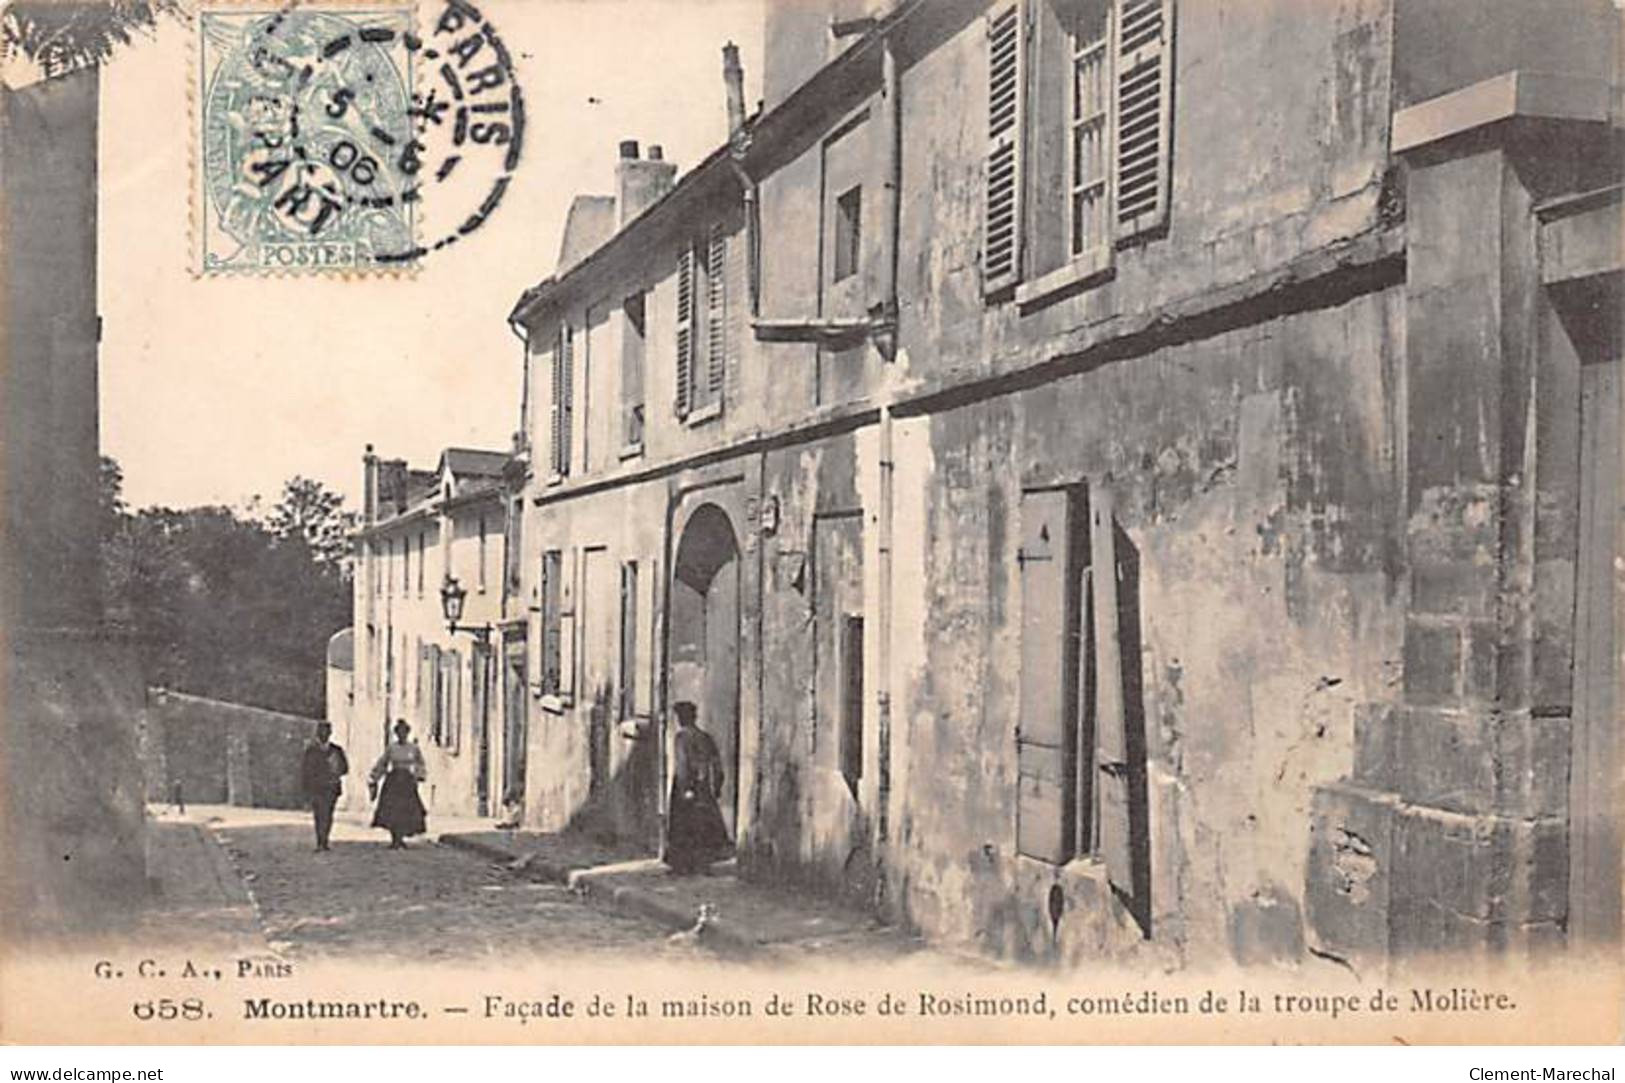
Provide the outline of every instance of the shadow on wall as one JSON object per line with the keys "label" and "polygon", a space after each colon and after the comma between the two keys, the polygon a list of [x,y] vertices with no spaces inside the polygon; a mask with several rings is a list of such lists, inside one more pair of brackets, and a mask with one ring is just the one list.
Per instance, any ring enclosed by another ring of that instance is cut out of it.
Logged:
{"label": "shadow on wall", "polygon": [[[639,726],[637,736],[627,736],[616,719],[614,688],[606,682],[592,690],[588,736],[589,787],[587,801],[571,815],[565,829],[605,843],[636,846],[653,855],[659,844],[660,784],[657,751],[658,731],[650,726]],[[615,756],[616,745],[621,746],[621,755]]]}

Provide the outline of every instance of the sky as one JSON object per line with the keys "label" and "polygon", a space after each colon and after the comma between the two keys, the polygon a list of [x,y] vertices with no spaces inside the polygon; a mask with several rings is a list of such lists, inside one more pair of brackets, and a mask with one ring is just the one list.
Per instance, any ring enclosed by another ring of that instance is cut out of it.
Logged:
{"label": "sky", "polygon": [[188,25],[172,21],[126,48],[104,68],[101,111],[100,265],[102,449],[124,468],[125,498],[132,507],[274,502],[286,478],[316,477],[359,506],[363,448],[430,467],[446,445],[506,449],[518,424],[522,347],[505,320],[520,292],[553,272],[565,210],[577,193],[612,194],[617,143],[624,138],[660,144],[684,172],[727,137],[721,46],[730,39],[740,45],[748,103],[761,99],[762,0],[480,0],[480,6],[514,54],[529,118],[523,156],[504,202],[478,232],[427,258],[414,278],[195,278],[189,269],[192,107],[187,94],[192,62]]}

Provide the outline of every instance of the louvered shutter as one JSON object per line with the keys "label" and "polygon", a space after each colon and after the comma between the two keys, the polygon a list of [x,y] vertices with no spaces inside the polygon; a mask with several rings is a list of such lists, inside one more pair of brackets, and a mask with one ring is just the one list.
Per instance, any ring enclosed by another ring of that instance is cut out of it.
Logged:
{"label": "louvered shutter", "polygon": [[1131,836],[1130,777],[1121,642],[1118,560],[1113,497],[1103,486],[1090,494],[1090,525],[1095,657],[1095,683],[1096,787],[1099,803],[1099,845],[1111,884],[1125,895],[1133,896],[1133,862]]}
{"label": "louvered shutter", "polygon": [[568,701],[573,697],[576,665],[576,582],[575,578],[576,550],[572,548],[563,551],[560,555],[559,587],[558,650],[558,668],[559,676],[558,693],[561,699]]}
{"label": "louvered shutter", "polygon": [[1019,279],[1021,202],[1021,138],[1023,122],[1023,58],[1025,36],[1020,5],[1012,5],[996,11],[989,20],[988,115],[988,145],[986,163],[983,267],[984,291],[992,292],[1009,286]]}
{"label": "louvered shutter", "polygon": [[462,712],[462,660],[459,652],[453,651],[448,654],[447,672],[449,680],[447,695],[448,707],[447,717],[448,745],[451,752],[458,753],[461,746]]}
{"label": "louvered shutter", "polygon": [[558,422],[559,428],[559,461],[557,472],[560,476],[568,476],[571,468],[571,446],[573,431],[573,338],[569,324],[564,324],[561,329],[559,352],[560,413]]}
{"label": "louvered shutter", "polygon": [[676,373],[675,412],[679,418],[686,417],[690,411],[695,348],[694,333],[695,298],[694,293],[694,254],[692,246],[685,243],[678,256],[676,329]]}
{"label": "louvered shutter", "polygon": [[1116,47],[1115,221],[1117,241],[1166,224],[1168,211],[1172,46],[1174,15],[1172,0],[1117,0]]}
{"label": "louvered shutter", "polygon": [[539,689],[543,694],[556,694],[559,688],[558,669],[558,617],[560,606],[561,554],[554,549],[542,553],[540,585],[540,634],[535,638],[539,645],[538,666],[535,671]]}
{"label": "louvered shutter", "polygon": [[728,342],[727,327],[727,237],[719,226],[713,226],[710,234],[708,257],[706,263],[706,311],[707,327],[705,404],[720,403],[726,374]]}
{"label": "louvered shutter", "polygon": [[1059,490],[1023,494],[1021,509],[1022,540],[1018,553],[1021,575],[1021,644],[1020,711],[1017,735],[1018,784],[1017,849],[1022,854],[1059,865],[1069,860],[1074,854],[1075,762],[1075,703],[1069,678],[1067,565],[1069,518],[1066,493]]}
{"label": "louvered shutter", "polygon": [[565,339],[562,327],[555,342],[551,360],[549,467],[552,475],[562,476],[561,464],[562,426],[563,411],[562,392],[562,360],[561,353]]}

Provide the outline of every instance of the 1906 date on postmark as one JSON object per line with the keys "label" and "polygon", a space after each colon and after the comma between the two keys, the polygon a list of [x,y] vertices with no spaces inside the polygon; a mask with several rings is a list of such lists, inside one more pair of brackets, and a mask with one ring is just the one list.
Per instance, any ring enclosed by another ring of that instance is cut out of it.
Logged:
{"label": "1906 date on postmark", "polygon": [[271,9],[226,4],[197,13],[193,227],[196,269],[199,274],[361,273],[407,268],[479,228],[500,203],[519,160],[524,130],[523,104],[507,47],[476,6],[466,0],[442,0],[419,29],[413,7],[336,2],[302,3]]}

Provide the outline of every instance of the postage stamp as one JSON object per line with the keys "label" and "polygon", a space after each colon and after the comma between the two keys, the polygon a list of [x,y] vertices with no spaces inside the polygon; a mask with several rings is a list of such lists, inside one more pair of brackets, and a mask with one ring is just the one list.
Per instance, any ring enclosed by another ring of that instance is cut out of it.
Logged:
{"label": "postage stamp", "polygon": [[413,142],[411,110],[413,88],[412,11],[408,8],[297,8],[270,11],[229,8],[198,13],[199,77],[195,158],[198,207],[194,229],[199,273],[361,271],[377,266],[380,254],[408,252],[415,247],[416,202],[411,175],[399,168],[400,153]]}
{"label": "postage stamp", "polygon": [[[463,0],[443,0],[418,30],[411,6],[364,6],[340,0],[331,4],[259,9],[230,5],[200,11],[196,24],[198,61],[193,159],[195,271],[201,275],[395,271],[412,268],[427,254],[456,242],[483,224],[501,201],[518,161],[523,137],[523,107],[508,51],[479,9]],[[424,240],[426,212],[432,204],[435,235]]]}

